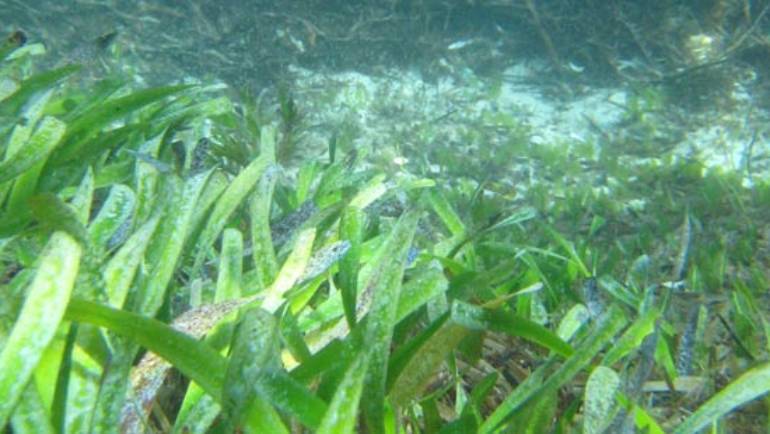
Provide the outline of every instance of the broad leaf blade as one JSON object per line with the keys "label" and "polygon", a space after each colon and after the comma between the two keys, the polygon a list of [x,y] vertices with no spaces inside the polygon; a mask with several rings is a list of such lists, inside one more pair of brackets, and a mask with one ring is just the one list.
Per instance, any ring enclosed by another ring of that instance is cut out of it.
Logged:
{"label": "broad leaf blade", "polygon": [[709,424],[717,421],[730,412],[756,398],[766,394],[770,391],[770,363],[765,363],[744,373],[709,399],[672,432],[675,434],[694,434],[698,432]]}
{"label": "broad leaf blade", "polygon": [[81,300],[73,299],[67,308],[66,319],[83,322],[103,327],[129,338],[168,361],[189,378],[197,383],[209,394],[216,397],[220,396],[226,368],[225,360],[209,346],[154,319]]}
{"label": "broad leaf blade", "polygon": [[364,400],[364,409],[369,430],[373,433],[382,433],[384,428],[384,410],[387,363],[396,316],[407,252],[412,243],[418,220],[418,215],[412,211],[401,217],[385,243],[384,251],[388,253],[388,259],[381,262],[371,282],[373,295],[371,309],[367,318],[366,342],[369,349],[371,358]]}
{"label": "broad leaf blade", "polygon": [[22,394],[43,352],[53,338],[64,313],[71,294],[78,271],[82,248],[75,239],[63,232],[57,232],[52,235],[30,287],[25,302],[19,315],[0,355],[0,394],[3,398],[0,402],[0,426],[5,426],[12,411]]}
{"label": "broad leaf blade", "polygon": [[615,394],[619,391],[621,384],[621,380],[618,374],[610,368],[603,366],[599,366],[593,370],[587,382],[584,396],[584,411],[585,415],[583,425],[583,434],[603,434],[610,424],[614,415],[614,410],[616,406]]}

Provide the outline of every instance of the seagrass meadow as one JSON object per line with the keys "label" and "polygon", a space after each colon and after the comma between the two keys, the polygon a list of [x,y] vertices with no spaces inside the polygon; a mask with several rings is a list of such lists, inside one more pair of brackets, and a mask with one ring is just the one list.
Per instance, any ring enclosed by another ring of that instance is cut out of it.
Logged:
{"label": "seagrass meadow", "polygon": [[[499,54],[482,35],[451,41],[440,60],[424,62],[430,74],[394,68],[377,75],[312,69],[322,56],[302,57],[335,41],[363,46],[396,28],[422,29],[408,50],[435,50],[445,2],[393,2],[390,12],[333,35],[333,14],[303,17],[296,1],[282,14],[261,11],[261,18],[293,23],[279,33],[282,69],[247,90],[226,80],[246,38],[227,42],[213,77],[170,80],[176,68],[144,81],[141,57],[155,52],[116,31],[102,34],[64,62],[20,30],[0,41],[0,429],[2,433],[320,433],[324,434],[607,433],[766,433],[770,431],[770,155],[765,107],[744,96],[749,82],[737,77],[762,62],[726,63],[769,46],[761,33],[768,6],[724,1],[719,26],[746,21],[722,47],[690,36],[677,48],[662,38],[657,46],[632,10],[615,24],[634,37],[624,41],[661,62],[653,65],[622,60],[597,43],[579,54],[593,59],[604,82],[620,77],[624,85],[591,90],[540,80],[536,91],[518,85],[524,66],[508,65],[492,76],[467,68],[466,47],[476,44]],[[476,12],[521,21],[545,54],[540,65],[557,70],[560,81],[582,72],[578,59],[568,60],[569,41],[594,29],[605,6],[590,13],[570,2],[532,2],[481,1]],[[214,40],[216,27],[189,3],[189,21]],[[561,34],[548,27],[576,8],[583,21]],[[117,3],[105,2],[120,16],[139,22]],[[179,64],[191,48],[175,39]],[[266,29],[257,28],[243,34],[258,40]],[[143,30],[158,24],[142,14]],[[443,28],[459,18],[453,8]],[[688,66],[671,64],[680,54]]]}

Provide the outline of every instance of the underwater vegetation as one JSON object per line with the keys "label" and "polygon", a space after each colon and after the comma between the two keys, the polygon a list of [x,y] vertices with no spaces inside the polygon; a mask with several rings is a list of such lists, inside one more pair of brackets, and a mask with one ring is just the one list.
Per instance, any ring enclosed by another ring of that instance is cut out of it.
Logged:
{"label": "underwater vegetation", "polygon": [[[394,169],[385,149],[355,147],[353,126],[330,140],[322,153],[309,152],[307,105],[288,90],[279,93],[276,111],[229,96],[221,86],[186,85],[140,88],[113,76],[81,85],[79,65],[36,68],[44,49],[15,34],[0,49],[0,428],[13,433],[97,432],[410,433],[622,433],[762,432],[768,429],[770,330],[767,325],[770,252],[770,186],[761,173],[704,166],[696,157],[673,154],[653,110],[665,110],[652,91],[629,104],[625,131],[603,135],[600,143],[565,151],[561,143],[530,146],[528,128],[504,113],[489,114],[464,129],[460,141],[491,146],[461,151],[451,146],[421,153],[429,126],[403,131],[405,163]],[[505,130],[507,141],[493,144],[490,130]]]}

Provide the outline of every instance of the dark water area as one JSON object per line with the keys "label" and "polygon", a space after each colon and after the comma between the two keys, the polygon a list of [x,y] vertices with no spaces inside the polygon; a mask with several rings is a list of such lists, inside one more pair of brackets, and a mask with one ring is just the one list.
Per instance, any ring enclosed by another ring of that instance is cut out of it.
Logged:
{"label": "dark water area", "polygon": [[99,52],[90,46],[102,35],[117,32],[113,57],[132,64],[149,82],[176,80],[181,74],[202,78],[219,78],[234,86],[251,90],[284,80],[289,64],[317,70],[352,70],[377,74],[388,68],[416,68],[429,77],[445,74],[440,60],[461,61],[478,73],[495,75],[514,63],[535,59],[547,61],[545,78],[567,82],[609,83],[627,80],[660,81],[707,62],[748,64],[760,71],[767,63],[768,45],[762,39],[762,29],[768,29],[763,2],[702,0],[696,1],[599,2],[595,1],[523,1],[501,0],[479,1],[247,1],[36,1],[4,0],[0,13],[0,28],[5,34],[22,29],[32,41],[42,41],[57,58],[69,61],[98,63]]}

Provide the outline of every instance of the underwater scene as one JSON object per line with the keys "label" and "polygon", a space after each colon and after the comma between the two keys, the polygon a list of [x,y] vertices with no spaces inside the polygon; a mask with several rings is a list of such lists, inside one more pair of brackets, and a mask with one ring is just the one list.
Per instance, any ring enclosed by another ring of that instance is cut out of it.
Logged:
{"label": "underwater scene", "polygon": [[0,0],[0,433],[537,434],[769,433],[770,422],[770,0],[220,0]]}

